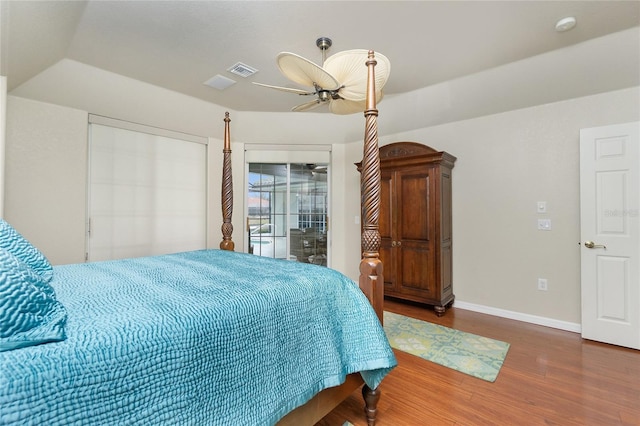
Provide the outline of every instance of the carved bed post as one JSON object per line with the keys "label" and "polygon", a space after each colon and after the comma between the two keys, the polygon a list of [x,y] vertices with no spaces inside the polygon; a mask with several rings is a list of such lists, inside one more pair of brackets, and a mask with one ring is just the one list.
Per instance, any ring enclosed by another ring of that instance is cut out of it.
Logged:
{"label": "carved bed post", "polygon": [[[368,297],[378,316],[381,323],[383,322],[383,302],[384,294],[383,265],[379,258],[379,252],[381,239],[379,231],[379,224],[381,180],[377,127],[377,117],[375,85],[375,61],[374,52],[370,49],[367,62],[368,74],[365,115],[366,121],[361,177],[361,213],[363,221],[363,228],[361,241],[362,257],[360,264],[359,286]],[[376,389],[371,389],[365,384],[361,390],[365,401],[365,409],[368,425],[374,426],[377,412],[377,403],[380,397],[380,391]]]}
{"label": "carved bed post", "polygon": [[378,110],[376,108],[375,83],[375,66],[374,51],[370,51],[367,63],[368,71],[368,78],[365,115],[366,121],[361,177],[361,212],[363,223],[363,228],[361,241],[362,257],[360,265],[360,272],[359,285],[369,299],[382,323],[384,293],[383,266],[379,258],[379,252],[381,239],[379,231],[380,198],[381,186],[380,181],[381,177],[377,127]]}
{"label": "carved bed post", "polygon": [[235,245],[232,239],[233,226],[231,222],[233,207],[233,193],[232,176],[231,153],[230,141],[229,122],[231,121],[229,117],[229,112],[226,112],[224,120],[225,124],[224,132],[223,163],[222,186],[222,209],[223,223],[221,228],[223,236],[223,239],[220,244],[220,249],[224,250],[233,251]]}

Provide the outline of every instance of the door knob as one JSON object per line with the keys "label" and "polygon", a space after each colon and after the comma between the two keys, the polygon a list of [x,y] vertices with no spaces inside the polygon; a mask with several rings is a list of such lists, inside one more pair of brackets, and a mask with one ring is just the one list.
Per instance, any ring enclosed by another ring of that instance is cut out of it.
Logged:
{"label": "door knob", "polygon": [[392,241],[391,245],[392,247],[396,247],[396,241]]}
{"label": "door knob", "polygon": [[602,248],[606,249],[606,245],[596,244],[592,241],[585,241],[584,243],[585,247],[590,248],[588,249],[597,248]]}

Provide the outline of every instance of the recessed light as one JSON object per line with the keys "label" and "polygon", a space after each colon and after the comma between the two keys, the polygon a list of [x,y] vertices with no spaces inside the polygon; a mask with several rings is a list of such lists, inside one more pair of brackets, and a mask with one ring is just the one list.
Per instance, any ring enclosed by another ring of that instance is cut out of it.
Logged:
{"label": "recessed light", "polygon": [[572,29],[576,26],[576,21],[575,17],[566,17],[562,19],[561,19],[557,22],[555,26],[555,30],[558,32],[564,32],[568,31]]}

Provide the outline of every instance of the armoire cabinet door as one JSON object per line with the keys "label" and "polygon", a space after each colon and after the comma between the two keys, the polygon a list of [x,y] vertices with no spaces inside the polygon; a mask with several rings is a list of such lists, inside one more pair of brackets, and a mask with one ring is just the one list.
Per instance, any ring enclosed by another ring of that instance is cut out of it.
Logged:
{"label": "armoire cabinet door", "polygon": [[424,167],[418,170],[396,171],[396,207],[397,220],[394,251],[397,264],[398,278],[397,287],[404,295],[431,298],[435,281],[435,269],[433,251],[434,233],[432,216],[434,212],[429,195],[432,187],[432,169]]}
{"label": "armoire cabinet door", "polygon": [[381,243],[379,255],[383,265],[383,273],[385,288],[385,293],[393,292],[395,288],[396,278],[396,271],[395,262],[392,253],[392,246],[394,221],[392,217],[394,210],[395,212],[393,197],[394,173],[387,171],[381,171],[381,204],[379,220],[379,230],[381,238]]}

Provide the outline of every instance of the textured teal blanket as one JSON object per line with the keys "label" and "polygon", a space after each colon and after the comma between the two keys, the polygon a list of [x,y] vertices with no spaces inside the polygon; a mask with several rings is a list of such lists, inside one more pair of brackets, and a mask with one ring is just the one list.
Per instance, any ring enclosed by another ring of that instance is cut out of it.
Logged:
{"label": "textured teal blanket", "polygon": [[0,424],[65,425],[69,424],[152,425],[274,425],[279,419],[323,389],[343,383],[346,374],[359,371],[369,386],[374,388],[397,362],[371,306],[355,283],[332,269],[214,249],[161,256],[54,267],[53,288],[68,313],[67,340],[0,353]]}

